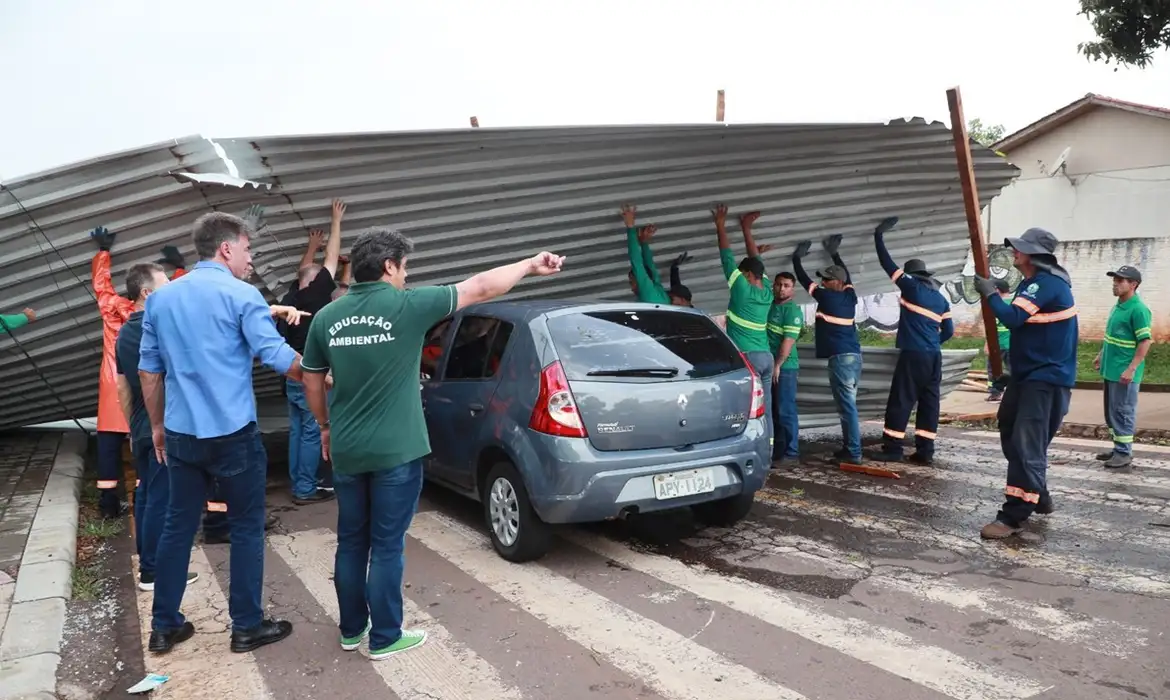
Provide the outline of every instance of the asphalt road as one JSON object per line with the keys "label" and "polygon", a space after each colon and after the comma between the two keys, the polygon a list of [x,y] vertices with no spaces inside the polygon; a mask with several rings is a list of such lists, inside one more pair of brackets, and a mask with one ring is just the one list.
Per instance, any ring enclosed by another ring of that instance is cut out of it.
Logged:
{"label": "asphalt road", "polygon": [[[1170,447],[1142,450],[1132,475],[1108,475],[1091,458],[1100,443],[1060,438],[1053,448],[1050,484],[1058,512],[1034,518],[1023,540],[985,544],[977,534],[1001,503],[1004,469],[995,434],[944,429],[935,467],[902,467],[903,479],[891,480],[840,472],[816,459],[832,445],[807,444],[809,454],[794,472],[773,475],[748,519],[732,530],[699,529],[686,514],[563,530],[556,550],[540,563],[518,566],[503,561],[490,549],[477,506],[429,486],[407,542],[406,624],[430,631],[425,647],[378,663],[337,648],[337,607],[331,580],[336,504],[292,507],[281,484],[271,488],[270,504],[282,520],[269,536],[266,563],[267,601],[272,615],[294,621],[293,637],[250,654],[228,653],[227,546],[196,546],[191,565],[202,577],[186,591],[185,610],[200,634],[165,657],[142,656],[141,647],[122,650],[134,667],[172,676],[152,697],[176,700],[351,697],[456,700],[721,699],[916,700],[1121,699],[1170,698],[1170,529],[1150,524],[1170,521]],[[142,641],[146,638],[151,594],[136,593]]]}

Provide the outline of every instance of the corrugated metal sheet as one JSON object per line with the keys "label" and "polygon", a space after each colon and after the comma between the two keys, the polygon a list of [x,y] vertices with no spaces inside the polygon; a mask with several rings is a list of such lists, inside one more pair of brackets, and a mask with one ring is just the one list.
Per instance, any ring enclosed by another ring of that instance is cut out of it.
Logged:
{"label": "corrugated metal sheet", "polygon": [[[863,294],[890,288],[876,261],[869,233],[877,219],[896,213],[902,224],[886,238],[894,258],[921,257],[944,278],[961,271],[967,248],[966,228],[950,133],[945,125],[917,120],[889,124],[725,125],[514,129],[217,139],[237,171],[231,174],[211,142],[194,136],[60,168],[6,184],[0,196],[0,286],[5,314],[33,305],[42,319],[17,333],[69,409],[57,403],[6,334],[0,341],[7,385],[0,403],[0,428],[95,412],[101,324],[89,289],[90,229],[101,224],[118,233],[113,272],[118,287],[128,265],[155,258],[161,245],[174,244],[193,258],[188,227],[197,216],[214,208],[238,213],[254,202],[266,206],[269,226],[254,244],[259,286],[272,298],[291,282],[310,227],[327,228],[331,198],[346,198],[345,246],[367,225],[390,225],[402,229],[417,241],[409,272],[415,284],[450,282],[546,248],[569,256],[565,271],[553,279],[521,283],[514,297],[627,298],[624,240],[617,208],[624,200],[638,203],[640,222],[658,224],[655,251],[664,274],[671,258],[687,249],[693,256],[682,272],[700,307],[719,313],[727,298],[708,212],[714,201],[727,202],[734,214],[761,208],[756,240],[779,248],[766,258],[772,271],[788,267],[788,254],[800,240],[843,232],[842,252]],[[983,204],[1018,174],[1016,169],[983,147],[974,154]],[[264,397],[280,392],[272,372],[259,370],[257,392]],[[828,262],[817,247],[808,263],[809,268]]]}

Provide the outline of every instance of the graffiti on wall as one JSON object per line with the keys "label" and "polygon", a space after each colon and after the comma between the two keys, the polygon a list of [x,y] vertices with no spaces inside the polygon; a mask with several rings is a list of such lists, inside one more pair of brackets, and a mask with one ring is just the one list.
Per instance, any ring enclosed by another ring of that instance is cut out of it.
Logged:
{"label": "graffiti on wall", "polygon": [[[959,304],[974,305],[980,303],[980,295],[974,286],[975,270],[973,257],[969,254],[963,271],[959,277],[945,284],[943,289],[952,304]],[[1007,281],[1010,289],[1014,290],[1022,279],[1022,274],[1013,267],[1014,254],[1011,249],[1005,246],[992,246],[989,252],[989,266],[992,279],[1003,279]]]}

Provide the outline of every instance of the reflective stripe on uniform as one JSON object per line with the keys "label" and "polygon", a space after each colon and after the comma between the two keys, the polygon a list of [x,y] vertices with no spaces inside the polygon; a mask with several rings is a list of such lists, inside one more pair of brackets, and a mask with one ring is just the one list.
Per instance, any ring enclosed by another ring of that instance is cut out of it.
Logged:
{"label": "reflective stripe on uniform", "polygon": [[898,279],[899,279],[905,274],[901,268],[897,268],[894,273],[890,275],[891,280],[896,283]]}
{"label": "reflective stripe on uniform", "polygon": [[209,512],[227,512],[227,503],[207,501],[206,505]]}
{"label": "reflective stripe on uniform", "polygon": [[1005,495],[1018,498],[1027,502],[1037,504],[1039,503],[1040,495],[1037,493],[1028,492],[1021,488],[1010,486],[1006,486],[1004,490]]}
{"label": "reflective stripe on uniform", "polygon": [[136,479],[135,487],[136,489],[140,487],[141,483],[141,479]]}
{"label": "reflective stripe on uniform", "polygon": [[784,327],[774,324],[770,323],[766,326],[768,331],[781,335],[784,331]]}
{"label": "reflective stripe on uniform", "polygon": [[903,297],[899,297],[899,302],[902,307],[911,312],[916,313],[936,322],[941,323],[943,319],[950,316],[950,313],[946,313],[945,315],[936,313],[924,307],[908,302]]}
{"label": "reflective stripe on uniform", "polygon": [[1134,330],[1134,334],[1138,341],[1144,340],[1151,339],[1151,328],[1147,326],[1147,327],[1138,328]]}
{"label": "reflective stripe on uniform", "polygon": [[113,489],[117,488],[119,482],[115,478],[115,480],[97,480],[97,488],[104,490],[109,489]]}
{"label": "reflective stripe on uniform", "polygon": [[1079,315],[1075,306],[1061,311],[1046,313],[1036,313],[1027,319],[1027,323],[1052,323],[1071,319]]}
{"label": "reflective stripe on uniform", "polygon": [[737,269],[729,276],[728,281],[728,287],[731,288],[734,284],[742,275],[742,271]]}
{"label": "reflective stripe on uniform", "polygon": [[1120,435],[1114,432],[1114,431],[1111,427],[1109,431],[1112,441],[1119,444],[1131,444],[1134,440],[1134,435]]}
{"label": "reflective stripe on uniform", "polygon": [[1017,297],[1013,300],[1012,304],[1027,311],[1030,314],[1035,314],[1039,312],[1039,308],[1036,304],[1021,297]]}
{"label": "reflective stripe on uniform", "polygon": [[916,428],[915,433],[915,437],[921,437],[925,439],[934,440],[937,438],[937,433],[930,431],[922,429]]}
{"label": "reflective stripe on uniform", "polygon": [[1104,342],[1110,344],[1123,348],[1130,349],[1136,349],[1137,342],[1117,338],[1106,333],[1104,336]]}
{"label": "reflective stripe on uniform", "polygon": [[767,327],[767,324],[748,321],[738,316],[729,310],[726,313],[726,319],[738,325],[750,330],[761,331],[765,331]]}
{"label": "reflective stripe on uniform", "polygon": [[903,439],[905,436],[905,432],[896,431],[888,427],[884,427],[883,431],[885,435],[897,439]]}
{"label": "reflective stripe on uniform", "polygon": [[816,318],[824,320],[829,323],[832,323],[837,325],[850,326],[854,325],[854,321],[855,320],[832,316],[819,311],[815,314]]}
{"label": "reflective stripe on uniform", "polygon": [[811,283],[808,288],[807,291],[810,296],[812,296],[818,288],[818,285],[815,283]]}

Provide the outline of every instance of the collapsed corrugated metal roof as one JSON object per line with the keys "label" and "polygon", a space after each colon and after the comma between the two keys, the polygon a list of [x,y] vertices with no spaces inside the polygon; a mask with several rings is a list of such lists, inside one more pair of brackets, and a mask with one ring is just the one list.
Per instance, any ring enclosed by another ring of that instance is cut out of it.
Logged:
{"label": "collapsed corrugated metal roof", "polygon": [[[213,209],[239,213],[254,202],[266,206],[267,227],[254,243],[259,286],[271,300],[291,283],[310,227],[328,228],[330,199],[342,196],[349,204],[344,227],[345,248],[362,228],[381,224],[400,228],[417,242],[410,266],[411,284],[448,283],[546,248],[568,256],[564,272],[551,279],[522,282],[513,297],[627,298],[625,247],[618,208],[623,201],[638,203],[640,223],[656,223],[655,254],[663,269],[683,249],[692,253],[682,272],[698,306],[720,314],[727,303],[709,212],[714,202],[728,203],[733,215],[760,208],[764,214],[755,227],[757,241],[778,246],[766,259],[772,272],[788,268],[789,253],[799,241],[843,232],[841,251],[862,294],[888,290],[890,284],[878,266],[869,233],[881,217],[898,214],[902,223],[885,238],[896,260],[920,256],[944,279],[961,271],[969,244],[949,127],[916,119],[888,124],[728,125],[495,129],[206,140],[190,137],[70,165],[4,184],[0,200],[0,283],[5,314],[31,305],[40,313],[38,322],[18,331],[18,338],[65,404],[56,399],[6,333],[0,339],[7,387],[0,401],[0,428],[94,414],[102,329],[88,274],[94,249],[87,232],[100,224],[117,233],[112,270],[118,288],[129,265],[155,259],[161,246],[174,243],[193,260],[189,231],[195,217]],[[1017,170],[985,148],[973,148],[982,205],[1015,177]],[[279,379],[260,369],[256,387],[261,397],[279,394]],[[827,261],[817,246],[808,266]]]}

